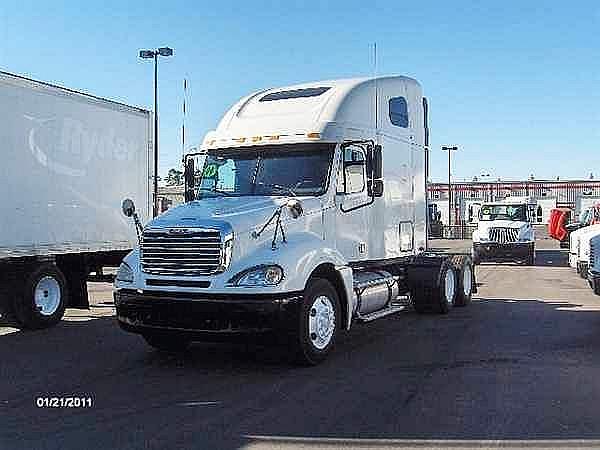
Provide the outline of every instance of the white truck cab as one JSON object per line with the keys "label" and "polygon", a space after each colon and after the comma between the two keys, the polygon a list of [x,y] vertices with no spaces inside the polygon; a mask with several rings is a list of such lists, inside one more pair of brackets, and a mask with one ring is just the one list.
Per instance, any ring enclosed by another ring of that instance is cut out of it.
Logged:
{"label": "white truck cab", "polygon": [[535,232],[532,225],[535,212],[535,201],[527,197],[507,197],[503,202],[484,203],[481,205],[477,227],[473,233],[472,257],[475,264],[488,260],[523,260],[529,265],[533,265],[535,260]]}
{"label": "white truck cab", "polygon": [[582,278],[587,278],[588,266],[589,266],[590,246],[591,239],[595,236],[600,234],[600,223],[586,226],[575,231],[570,236],[569,265],[577,271]]}
{"label": "white truck cab", "polygon": [[589,267],[587,277],[591,287],[596,295],[600,295],[600,234],[596,234],[590,241]]}
{"label": "white truck cab", "polygon": [[[302,363],[317,364],[331,351],[338,333],[356,321],[367,322],[404,309],[409,299],[417,311],[445,313],[450,307],[468,304],[475,285],[470,257],[427,254],[427,215],[425,165],[427,105],[417,81],[396,75],[392,77],[324,81],[256,92],[242,99],[227,112],[215,130],[207,134],[198,152],[184,157],[186,202],[140,227],[140,246],[126,257],[115,280],[115,299],[118,321],[125,330],[141,334],[149,344],[160,349],[184,348],[190,341],[262,333],[285,340]],[[123,202],[126,215],[135,215],[132,202]]]}

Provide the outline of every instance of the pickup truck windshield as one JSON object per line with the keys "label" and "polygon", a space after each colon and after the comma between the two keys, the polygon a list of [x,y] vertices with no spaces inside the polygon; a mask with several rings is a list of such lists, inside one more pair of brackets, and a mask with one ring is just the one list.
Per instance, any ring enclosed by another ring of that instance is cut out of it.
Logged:
{"label": "pickup truck windshield", "polygon": [[506,220],[515,221],[527,221],[527,208],[525,204],[513,205],[485,205],[481,207],[479,218],[480,221]]}
{"label": "pickup truck windshield", "polygon": [[335,144],[323,144],[300,144],[222,149],[211,151],[204,157],[204,161],[196,172],[195,187],[196,199],[220,196],[315,196],[323,194],[327,188],[330,169]]}

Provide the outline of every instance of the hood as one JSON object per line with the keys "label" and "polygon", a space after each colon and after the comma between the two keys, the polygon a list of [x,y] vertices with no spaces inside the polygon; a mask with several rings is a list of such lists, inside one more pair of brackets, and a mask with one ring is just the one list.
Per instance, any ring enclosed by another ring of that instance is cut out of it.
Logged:
{"label": "hood", "polygon": [[478,221],[478,228],[481,230],[488,230],[491,228],[507,228],[520,229],[529,227],[530,223],[522,221],[498,220],[492,221]]}
{"label": "hood", "polygon": [[[220,197],[203,199],[183,204],[171,209],[149,222],[145,227],[158,227],[162,228],[173,227],[205,227],[226,222],[238,233],[244,232],[261,226],[268,221],[277,208],[287,201],[287,197],[269,197],[244,196],[240,197]],[[305,209],[305,214],[316,208],[320,201],[314,202],[309,199],[300,198]],[[284,213],[281,218],[284,222],[288,220],[288,216]]]}

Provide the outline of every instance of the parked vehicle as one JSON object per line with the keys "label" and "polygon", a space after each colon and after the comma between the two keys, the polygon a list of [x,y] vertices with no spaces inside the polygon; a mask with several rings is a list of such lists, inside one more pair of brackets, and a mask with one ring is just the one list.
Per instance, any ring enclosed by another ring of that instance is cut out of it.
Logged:
{"label": "parked vehicle", "polygon": [[[470,256],[451,256],[427,253],[427,214],[425,169],[426,127],[426,103],[419,84],[413,79],[398,76],[317,82],[257,92],[242,99],[225,114],[217,129],[206,136],[199,153],[185,156],[186,204],[171,209],[145,226],[141,245],[126,257],[115,280],[115,300],[118,321],[125,330],[141,334],[152,347],[169,350],[185,348],[191,341],[265,331],[288,344],[301,363],[317,364],[331,352],[340,331],[357,322],[368,322],[405,309],[409,298],[417,312],[447,313],[452,306],[464,306],[470,302],[475,279]],[[128,201],[123,210],[129,216],[135,211]]]}
{"label": "parked vehicle", "polygon": [[3,197],[0,206],[0,313],[5,321],[22,328],[38,328],[52,325],[60,321],[66,306],[88,308],[86,279],[92,271],[100,277],[104,266],[117,267],[124,256],[134,247],[135,235],[127,220],[115,212],[124,194],[136,200],[143,218],[147,217],[149,205],[149,153],[152,128],[148,111],[0,71],[0,147],[3,160],[0,166],[0,182],[3,188]]}
{"label": "parked vehicle", "polygon": [[589,268],[587,275],[587,277],[591,287],[596,295],[600,295],[600,235],[595,235],[590,241],[590,245]]}
{"label": "parked vehicle", "polygon": [[560,242],[560,248],[569,248],[569,231],[566,226],[571,222],[572,209],[567,208],[553,208],[550,213],[550,218],[548,222],[548,233],[550,237]]}
{"label": "parked vehicle", "polygon": [[579,229],[571,233],[570,240],[569,261],[569,265],[573,268],[580,274],[582,278],[587,278],[587,272],[589,260],[590,242],[591,238],[600,233],[600,224],[594,224]]}
{"label": "parked vehicle", "polygon": [[484,203],[481,207],[479,214],[478,228],[473,232],[473,240],[472,255],[474,263],[478,265],[481,261],[498,260],[525,261],[527,265],[533,265],[535,260],[535,233],[532,224],[535,219],[536,210],[534,201],[527,197],[508,197],[503,202]]}

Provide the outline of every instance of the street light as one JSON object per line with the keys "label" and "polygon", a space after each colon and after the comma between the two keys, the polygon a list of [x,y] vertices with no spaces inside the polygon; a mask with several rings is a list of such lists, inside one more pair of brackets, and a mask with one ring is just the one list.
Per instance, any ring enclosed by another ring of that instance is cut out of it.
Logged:
{"label": "street light", "polygon": [[457,146],[443,146],[440,148],[444,151],[448,151],[448,204],[449,208],[448,209],[448,224],[450,228],[452,221],[452,210],[453,212],[452,204],[451,181],[451,152],[459,150]]}
{"label": "street light", "polygon": [[158,202],[158,107],[157,84],[158,56],[168,57],[173,55],[173,49],[166,47],[162,47],[155,50],[139,50],[139,57],[143,59],[154,59],[154,179],[153,190],[154,188],[153,197],[153,217],[157,216],[159,211]]}

